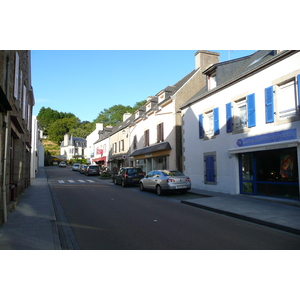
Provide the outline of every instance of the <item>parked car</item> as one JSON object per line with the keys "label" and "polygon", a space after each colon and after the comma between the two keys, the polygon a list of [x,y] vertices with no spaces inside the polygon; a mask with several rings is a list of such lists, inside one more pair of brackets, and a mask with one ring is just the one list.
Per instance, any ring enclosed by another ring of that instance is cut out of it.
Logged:
{"label": "parked car", "polygon": [[80,165],[79,163],[75,163],[74,165],[73,163],[72,170],[75,171],[79,171]]}
{"label": "parked car", "polygon": [[118,173],[113,175],[112,178],[113,182],[117,185],[117,184],[121,184],[124,187],[131,185],[139,184],[139,180],[143,178],[144,176],[144,174],[141,168],[131,167],[121,167],[118,172]]}
{"label": "parked car", "polygon": [[80,174],[84,174],[85,171],[87,167],[87,165],[80,165],[80,166],[79,170]]}
{"label": "parked car", "polygon": [[144,178],[140,180],[139,185],[141,191],[148,190],[155,190],[157,195],[161,195],[166,191],[179,191],[184,193],[191,189],[191,181],[189,177],[178,171],[160,170],[153,170],[147,174]]}
{"label": "parked car", "polygon": [[99,169],[98,165],[90,165],[85,169],[84,173],[86,176],[95,175],[99,175]]}
{"label": "parked car", "polygon": [[59,167],[66,167],[66,162],[62,161],[59,163]]}

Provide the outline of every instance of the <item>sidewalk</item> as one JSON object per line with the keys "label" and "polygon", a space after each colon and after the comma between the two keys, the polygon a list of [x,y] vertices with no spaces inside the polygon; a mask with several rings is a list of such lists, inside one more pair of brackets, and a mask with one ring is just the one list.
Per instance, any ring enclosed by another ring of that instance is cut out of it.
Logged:
{"label": "sidewalk", "polygon": [[[8,222],[0,226],[0,250],[50,250],[73,249],[79,249],[69,226],[63,212],[57,204],[58,200],[52,190],[52,186],[48,183],[45,168],[41,167],[38,172],[36,178],[32,181],[30,186],[23,194],[15,210],[8,215]],[[253,197],[245,195],[231,195],[211,192],[193,188],[190,193],[195,195],[195,199],[180,201],[183,203],[226,215],[300,235],[300,201],[290,201],[289,204],[279,202],[283,200],[258,197]],[[61,241],[59,238],[59,232],[61,232]]]}
{"label": "sidewalk", "polygon": [[190,193],[201,195],[201,198],[182,201],[182,203],[194,206],[230,216],[251,222],[274,228],[300,235],[300,201],[286,200],[285,199],[243,195],[242,194],[236,195],[232,195],[191,188]]}
{"label": "sidewalk", "polygon": [[50,190],[48,184],[45,170],[42,166],[39,170],[31,184],[21,197],[21,199],[16,208],[8,216],[8,221],[0,226],[0,250],[57,250],[61,249],[60,244],[55,214],[51,198]]}

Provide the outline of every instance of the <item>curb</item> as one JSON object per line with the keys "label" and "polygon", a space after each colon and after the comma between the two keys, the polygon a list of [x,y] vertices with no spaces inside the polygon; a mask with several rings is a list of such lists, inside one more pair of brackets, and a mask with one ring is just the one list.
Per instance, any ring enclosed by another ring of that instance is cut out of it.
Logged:
{"label": "curb", "polygon": [[246,216],[226,211],[214,208],[199,204],[193,203],[188,201],[182,200],[181,203],[196,207],[210,211],[228,216],[246,221],[257,224],[277,229],[291,233],[298,235],[300,235],[300,230],[292,228],[282,225],[276,224],[266,221],[261,220]]}

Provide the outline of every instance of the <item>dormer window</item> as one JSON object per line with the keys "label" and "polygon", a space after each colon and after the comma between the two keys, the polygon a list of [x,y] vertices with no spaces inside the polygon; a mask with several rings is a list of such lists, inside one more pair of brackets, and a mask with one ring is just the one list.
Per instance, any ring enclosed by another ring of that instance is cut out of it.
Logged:
{"label": "dormer window", "polygon": [[217,86],[216,79],[216,74],[215,72],[207,76],[208,80],[208,90],[211,90]]}

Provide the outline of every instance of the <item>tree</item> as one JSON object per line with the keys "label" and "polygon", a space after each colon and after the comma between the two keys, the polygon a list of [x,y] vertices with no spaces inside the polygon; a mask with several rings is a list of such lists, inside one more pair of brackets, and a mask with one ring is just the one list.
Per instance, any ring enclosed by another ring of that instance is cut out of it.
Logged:
{"label": "tree", "polygon": [[99,113],[98,117],[92,122],[97,123],[103,123],[104,126],[109,126],[107,125],[115,126],[119,123],[123,121],[123,114],[127,112],[131,113],[132,114],[140,107],[144,105],[144,104],[148,101],[145,100],[138,102],[132,107],[131,106],[115,105],[109,108],[110,109],[105,109]]}
{"label": "tree", "polygon": [[42,107],[39,112],[37,116],[37,120],[39,121],[39,124],[44,131],[47,132],[48,132],[49,127],[56,121],[60,119],[68,118],[72,118],[76,116],[75,115],[71,113],[67,113],[59,112],[48,107],[49,108]]}
{"label": "tree", "polygon": [[57,120],[49,126],[48,131],[48,135],[50,140],[59,144],[63,141],[64,135],[68,133],[70,130],[78,127],[80,123],[80,120],[76,117],[71,117],[73,118],[69,118],[59,119]]}

